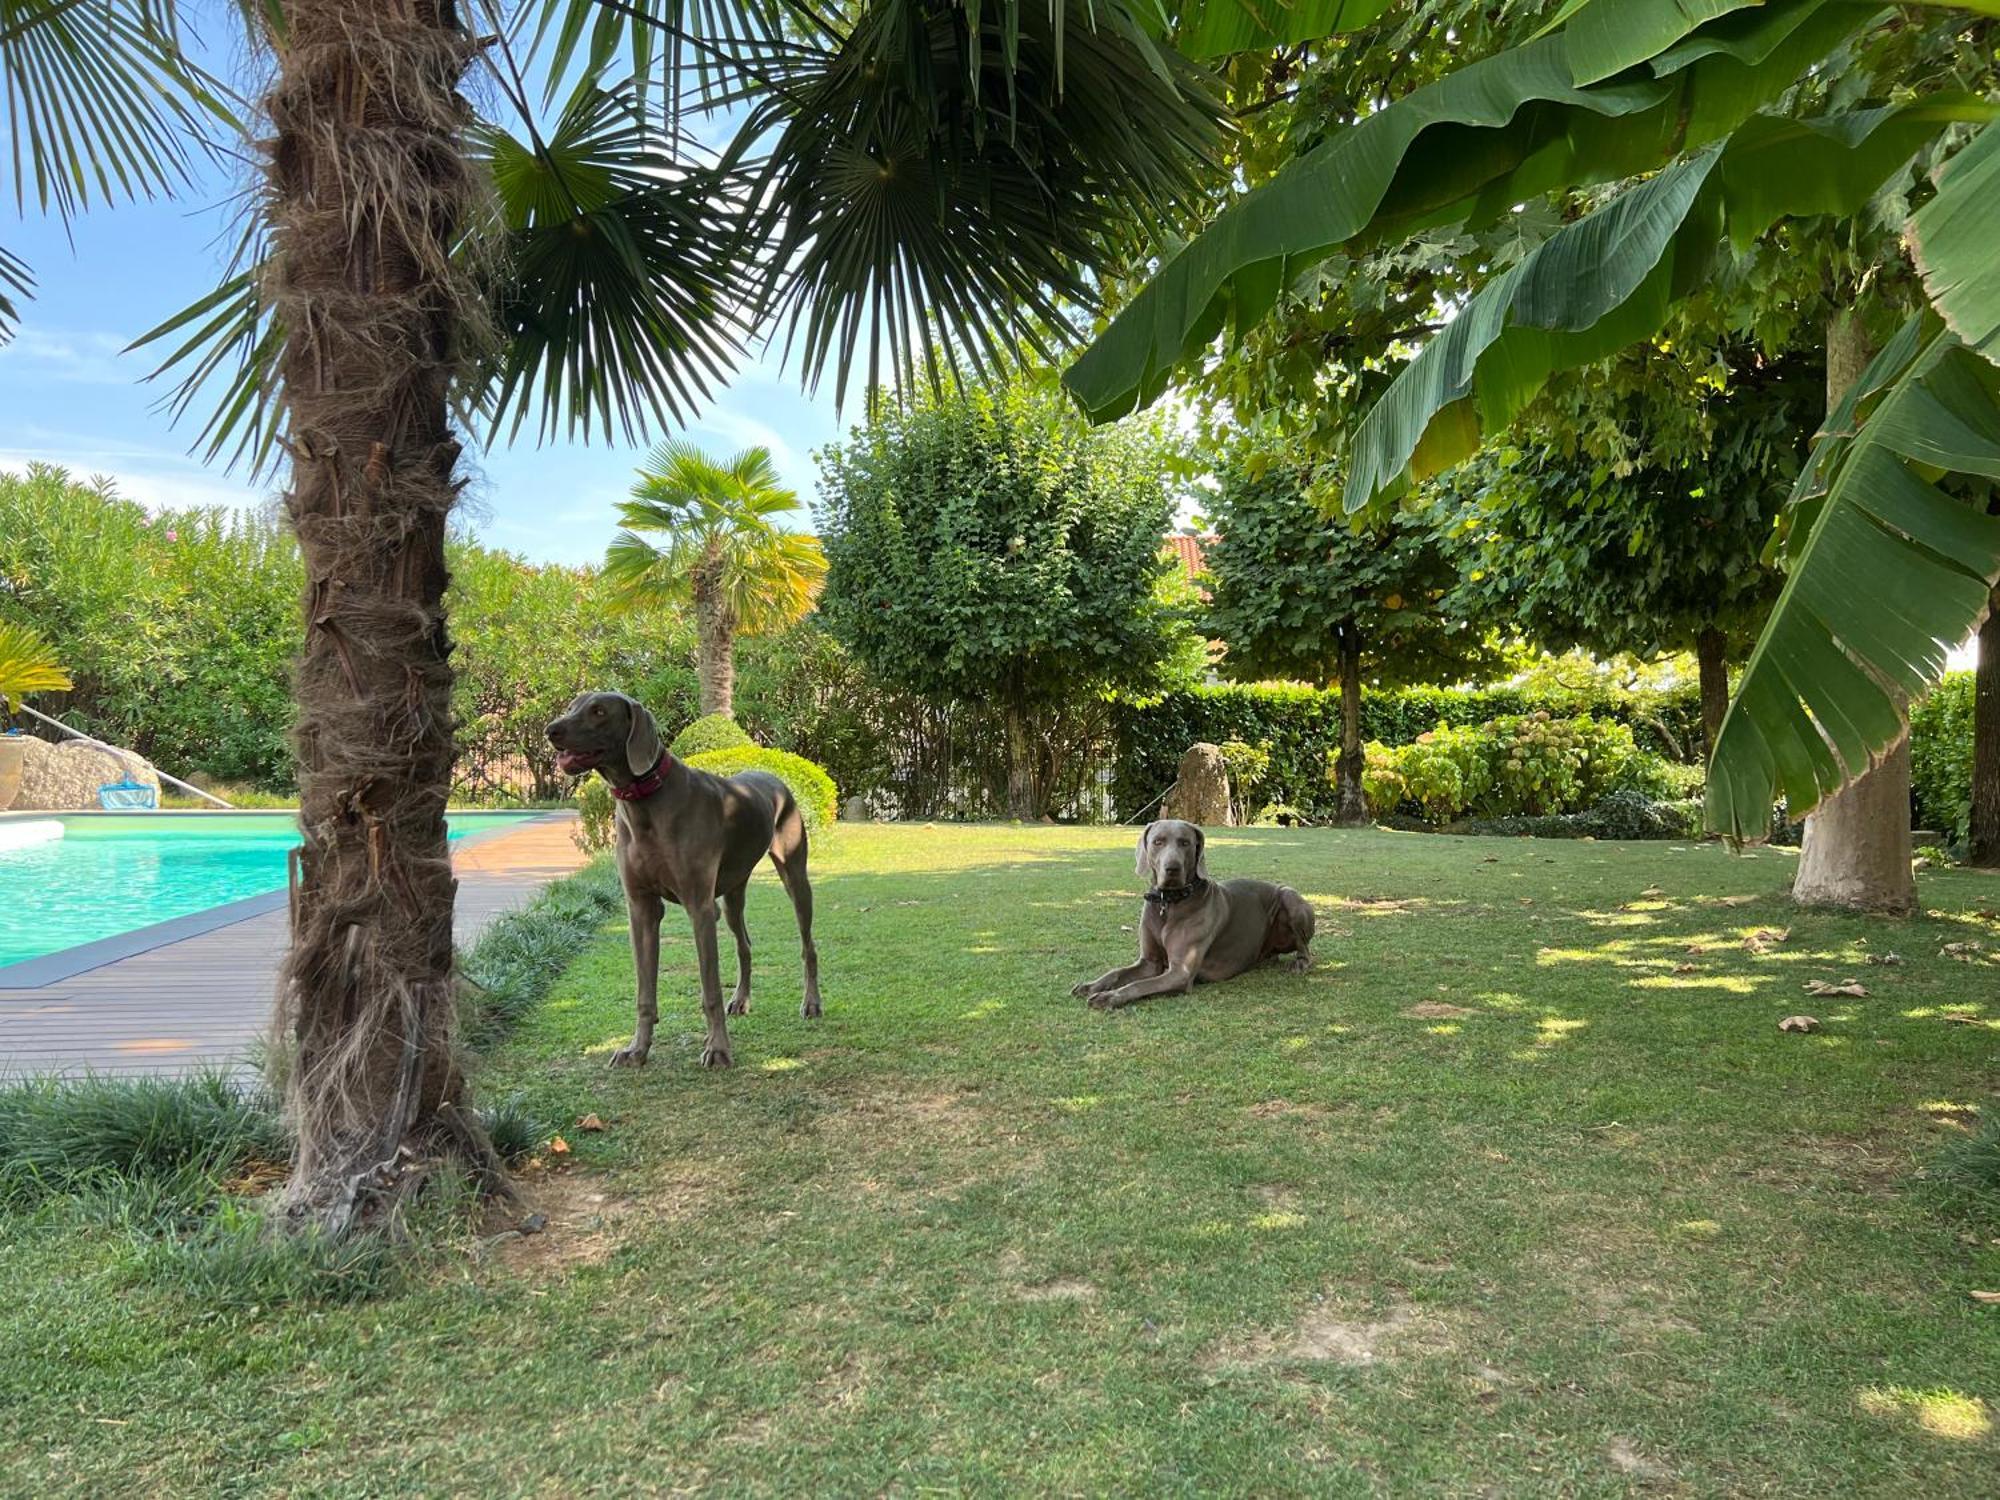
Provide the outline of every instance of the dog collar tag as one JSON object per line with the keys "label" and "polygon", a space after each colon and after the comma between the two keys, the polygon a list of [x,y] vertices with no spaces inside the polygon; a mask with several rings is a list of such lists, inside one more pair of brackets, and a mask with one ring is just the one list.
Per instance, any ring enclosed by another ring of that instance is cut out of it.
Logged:
{"label": "dog collar tag", "polygon": [[663,753],[661,757],[647,773],[625,786],[611,785],[611,795],[616,799],[627,802],[642,800],[657,792],[663,783],[671,764],[671,757]]}

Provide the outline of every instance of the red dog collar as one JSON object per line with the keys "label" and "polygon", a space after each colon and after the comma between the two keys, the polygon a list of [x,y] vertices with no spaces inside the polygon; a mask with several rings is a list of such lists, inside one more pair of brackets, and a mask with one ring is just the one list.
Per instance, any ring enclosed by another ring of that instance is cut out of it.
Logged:
{"label": "red dog collar", "polygon": [[636,801],[645,799],[659,790],[671,766],[671,757],[663,753],[661,757],[647,773],[625,786],[611,785],[610,790],[614,798],[623,801]]}

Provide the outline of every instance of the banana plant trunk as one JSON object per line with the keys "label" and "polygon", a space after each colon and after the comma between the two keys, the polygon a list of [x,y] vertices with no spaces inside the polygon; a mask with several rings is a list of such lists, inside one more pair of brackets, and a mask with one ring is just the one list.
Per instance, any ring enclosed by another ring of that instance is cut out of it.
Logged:
{"label": "banana plant trunk", "polygon": [[1339,658],[1340,674],[1341,743],[1336,761],[1336,809],[1334,822],[1339,826],[1366,826],[1370,821],[1370,812],[1363,784],[1365,757],[1360,727],[1361,680],[1359,643],[1350,630],[1342,632]]}
{"label": "banana plant trunk", "polygon": [[285,333],[281,369],[290,473],[285,502],[305,561],[305,642],[295,677],[302,836],[291,948],[283,967],[273,1034],[299,1147],[282,1205],[291,1223],[338,1233],[389,1214],[445,1146],[484,1144],[459,1108],[464,1080],[454,1059],[453,878],[444,819],[453,758],[450,646],[444,616],[446,522],[460,487],[446,396],[476,303],[459,280],[450,253],[476,194],[460,142],[469,111],[457,88],[476,48],[447,0],[288,0],[272,39],[279,75],[265,102],[271,126],[266,201],[275,256],[264,290]]}
{"label": "banana plant trunk", "polygon": [[[1911,763],[1906,718],[1905,732],[1871,769],[1836,795],[1822,800],[1807,819],[1793,890],[1794,899],[1802,905],[1899,914],[1914,912],[1916,899],[1911,840]],[[1827,341],[1828,408],[1832,408],[1866,366],[1870,354],[1857,315],[1850,310],[1836,315],[1829,325]]]}
{"label": "banana plant trunk", "polygon": [[696,593],[696,616],[700,710],[703,715],[720,714],[733,717],[734,659],[734,622],[725,603],[716,592],[703,588]]}

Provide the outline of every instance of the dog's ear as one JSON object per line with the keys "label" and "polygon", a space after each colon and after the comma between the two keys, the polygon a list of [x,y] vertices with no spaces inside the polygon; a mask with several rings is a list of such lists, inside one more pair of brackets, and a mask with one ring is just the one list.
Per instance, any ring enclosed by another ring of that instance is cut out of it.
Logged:
{"label": "dog's ear", "polygon": [[1135,873],[1142,875],[1148,874],[1147,863],[1147,849],[1153,824],[1149,823],[1141,831],[1137,844],[1135,866]]}
{"label": "dog's ear", "polygon": [[1198,879],[1209,879],[1209,870],[1206,863],[1205,844],[1205,833],[1197,825],[1194,829],[1195,839],[1196,865],[1195,874]]}
{"label": "dog's ear", "polygon": [[626,749],[628,770],[635,776],[642,776],[661,759],[662,744],[654,717],[640,702],[625,696],[630,721]]}

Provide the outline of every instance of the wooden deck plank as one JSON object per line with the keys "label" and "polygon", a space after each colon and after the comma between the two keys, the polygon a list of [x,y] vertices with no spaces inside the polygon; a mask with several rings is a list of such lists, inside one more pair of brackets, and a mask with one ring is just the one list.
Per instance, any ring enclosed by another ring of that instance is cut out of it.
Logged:
{"label": "wooden deck plank", "polygon": [[[106,1074],[172,1073],[239,1063],[266,1026],[288,933],[287,914],[280,909],[118,961],[37,990],[0,991],[0,1075],[79,1072]],[[495,917],[524,905],[548,882],[572,872],[585,861],[573,841],[574,818],[567,816],[533,823],[453,851],[459,886],[454,925],[459,942],[468,942]]]}

